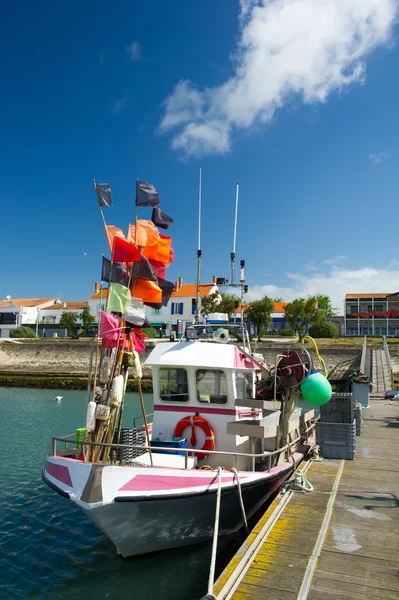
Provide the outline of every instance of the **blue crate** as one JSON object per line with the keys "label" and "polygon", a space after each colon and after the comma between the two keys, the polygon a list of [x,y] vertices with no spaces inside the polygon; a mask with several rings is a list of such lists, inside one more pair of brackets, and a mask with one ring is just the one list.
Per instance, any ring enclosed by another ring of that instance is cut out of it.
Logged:
{"label": "blue crate", "polygon": [[[183,452],[179,452],[178,449],[181,448],[187,448],[187,438],[173,438],[169,441],[163,441],[158,438],[151,439],[151,447],[158,448],[151,451],[154,453],[161,453],[184,456],[186,454]],[[174,452],[163,452],[161,448],[174,448],[177,450]]]}

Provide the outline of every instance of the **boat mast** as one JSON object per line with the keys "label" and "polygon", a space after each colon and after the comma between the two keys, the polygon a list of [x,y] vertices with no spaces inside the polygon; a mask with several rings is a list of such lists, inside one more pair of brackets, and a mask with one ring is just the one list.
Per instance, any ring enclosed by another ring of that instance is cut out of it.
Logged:
{"label": "boat mast", "polygon": [[202,192],[202,167],[200,167],[199,176],[199,187],[198,210],[198,238],[197,261],[197,270],[196,293],[196,301],[195,322],[198,323],[199,321],[200,305],[199,307],[200,289],[200,273],[202,252],[201,247],[201,214]]}
{"label": "boat mast", "polygon": [[233,250],[231,254],[230,253],[231,263],[231,285],[234,285],[235,281],[235,262],[236,240],[237,223],[238,213],[238,209],[239,189],[239,185],[237,182],[236,187],[236,192],[235,215],[234,225],[233,246]]}

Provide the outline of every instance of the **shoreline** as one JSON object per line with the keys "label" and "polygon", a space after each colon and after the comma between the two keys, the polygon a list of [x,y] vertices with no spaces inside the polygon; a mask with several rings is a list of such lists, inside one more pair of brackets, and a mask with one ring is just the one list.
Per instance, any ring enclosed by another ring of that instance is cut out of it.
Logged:
{"label": "shoreline", "polygon": [[[80,375],[49,374],[15,373],[8,373],[2,372],[0,375],[0,387],[9,388],[25,388],[48,389],[85,390],[87,390],[88,378]],[[143,393],[152,393],[153,389],[152,380],[144,377],[141,381]],[[138,392],[138,388],[136,380],[128,380],[127,387],[127,392]]]}

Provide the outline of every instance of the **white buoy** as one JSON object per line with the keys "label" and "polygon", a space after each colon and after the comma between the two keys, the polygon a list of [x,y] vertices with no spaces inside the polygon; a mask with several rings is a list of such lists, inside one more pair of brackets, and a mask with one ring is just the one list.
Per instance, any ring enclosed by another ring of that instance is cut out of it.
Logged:
{"label": "white buoy", "polygon": [[90,433],[91,432],[95,431],[96,419],[96,409],[97,405],[94,401],[90,401],[88,404],[87,408],[86,423],[86,432]]}
{"label": "white buoy", "polygon": [[139,356],[137,352],[138,351],[133,351],[133,362],[132,369],[133,377],[136,379],[141,379],[142,377],[142,369]]}
{"label": "white buoy", "polygon": [[116,375],[112,383],[111,394],[110,393],[111,402],[114,406],[118,406],[122,401],[124,389],[124,379],[123,375]]}
{"label": "white buoy", "polygon": [[99,375],[99,379],[100,383],[104,384],[107,383],[111,372],[112,362],[112,361],[111,357],[104,357],[101,363]]}

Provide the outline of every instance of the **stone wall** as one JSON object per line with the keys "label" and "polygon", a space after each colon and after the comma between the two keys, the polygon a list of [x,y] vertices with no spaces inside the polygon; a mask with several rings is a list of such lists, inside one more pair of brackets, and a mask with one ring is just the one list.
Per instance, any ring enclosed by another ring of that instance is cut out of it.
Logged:
{"label": "stone wall", "polygon": [[[31,374],[53,374],[59,376],[83,376],[87,375],[89,364],[90,352],[93,345],[92,340],[26,340],[13,342],[4,340],[0,342],[0,373]],[[353,370],[359,368],[361,350],[359,346],[338,348],[322,348],[321,353],[327,365],[328,370],[332,373],[332,379],[343,379]],[[280,345],[260,344],[256,350],[264,356],[266,363],[270,366],[274,364],[276,355],[286,351],[287,345]],[[399,371],[399,347],[397,352],[392,351],[392,359]],[[148,342],[148,348],[141,358],[143,362],[154,346],[154,342]],[[144,375],[148,377],[151,375],[151,369],[146,367]],[[312,354],[316,362],[316,358],[310,347],[306,347]]]}
{"label": "stone wall", "polygon": [[[19,342],[1,341],[0,346],[0,373],[31,374],[44,374],[62,376],[87,376],[91,350],[94,343],[90,340],[24,340]],[[151,342],[147,351],[141,355],[142,360],[146,359],[153,346]],[[144,374],[150,377],[150,369]]]}

